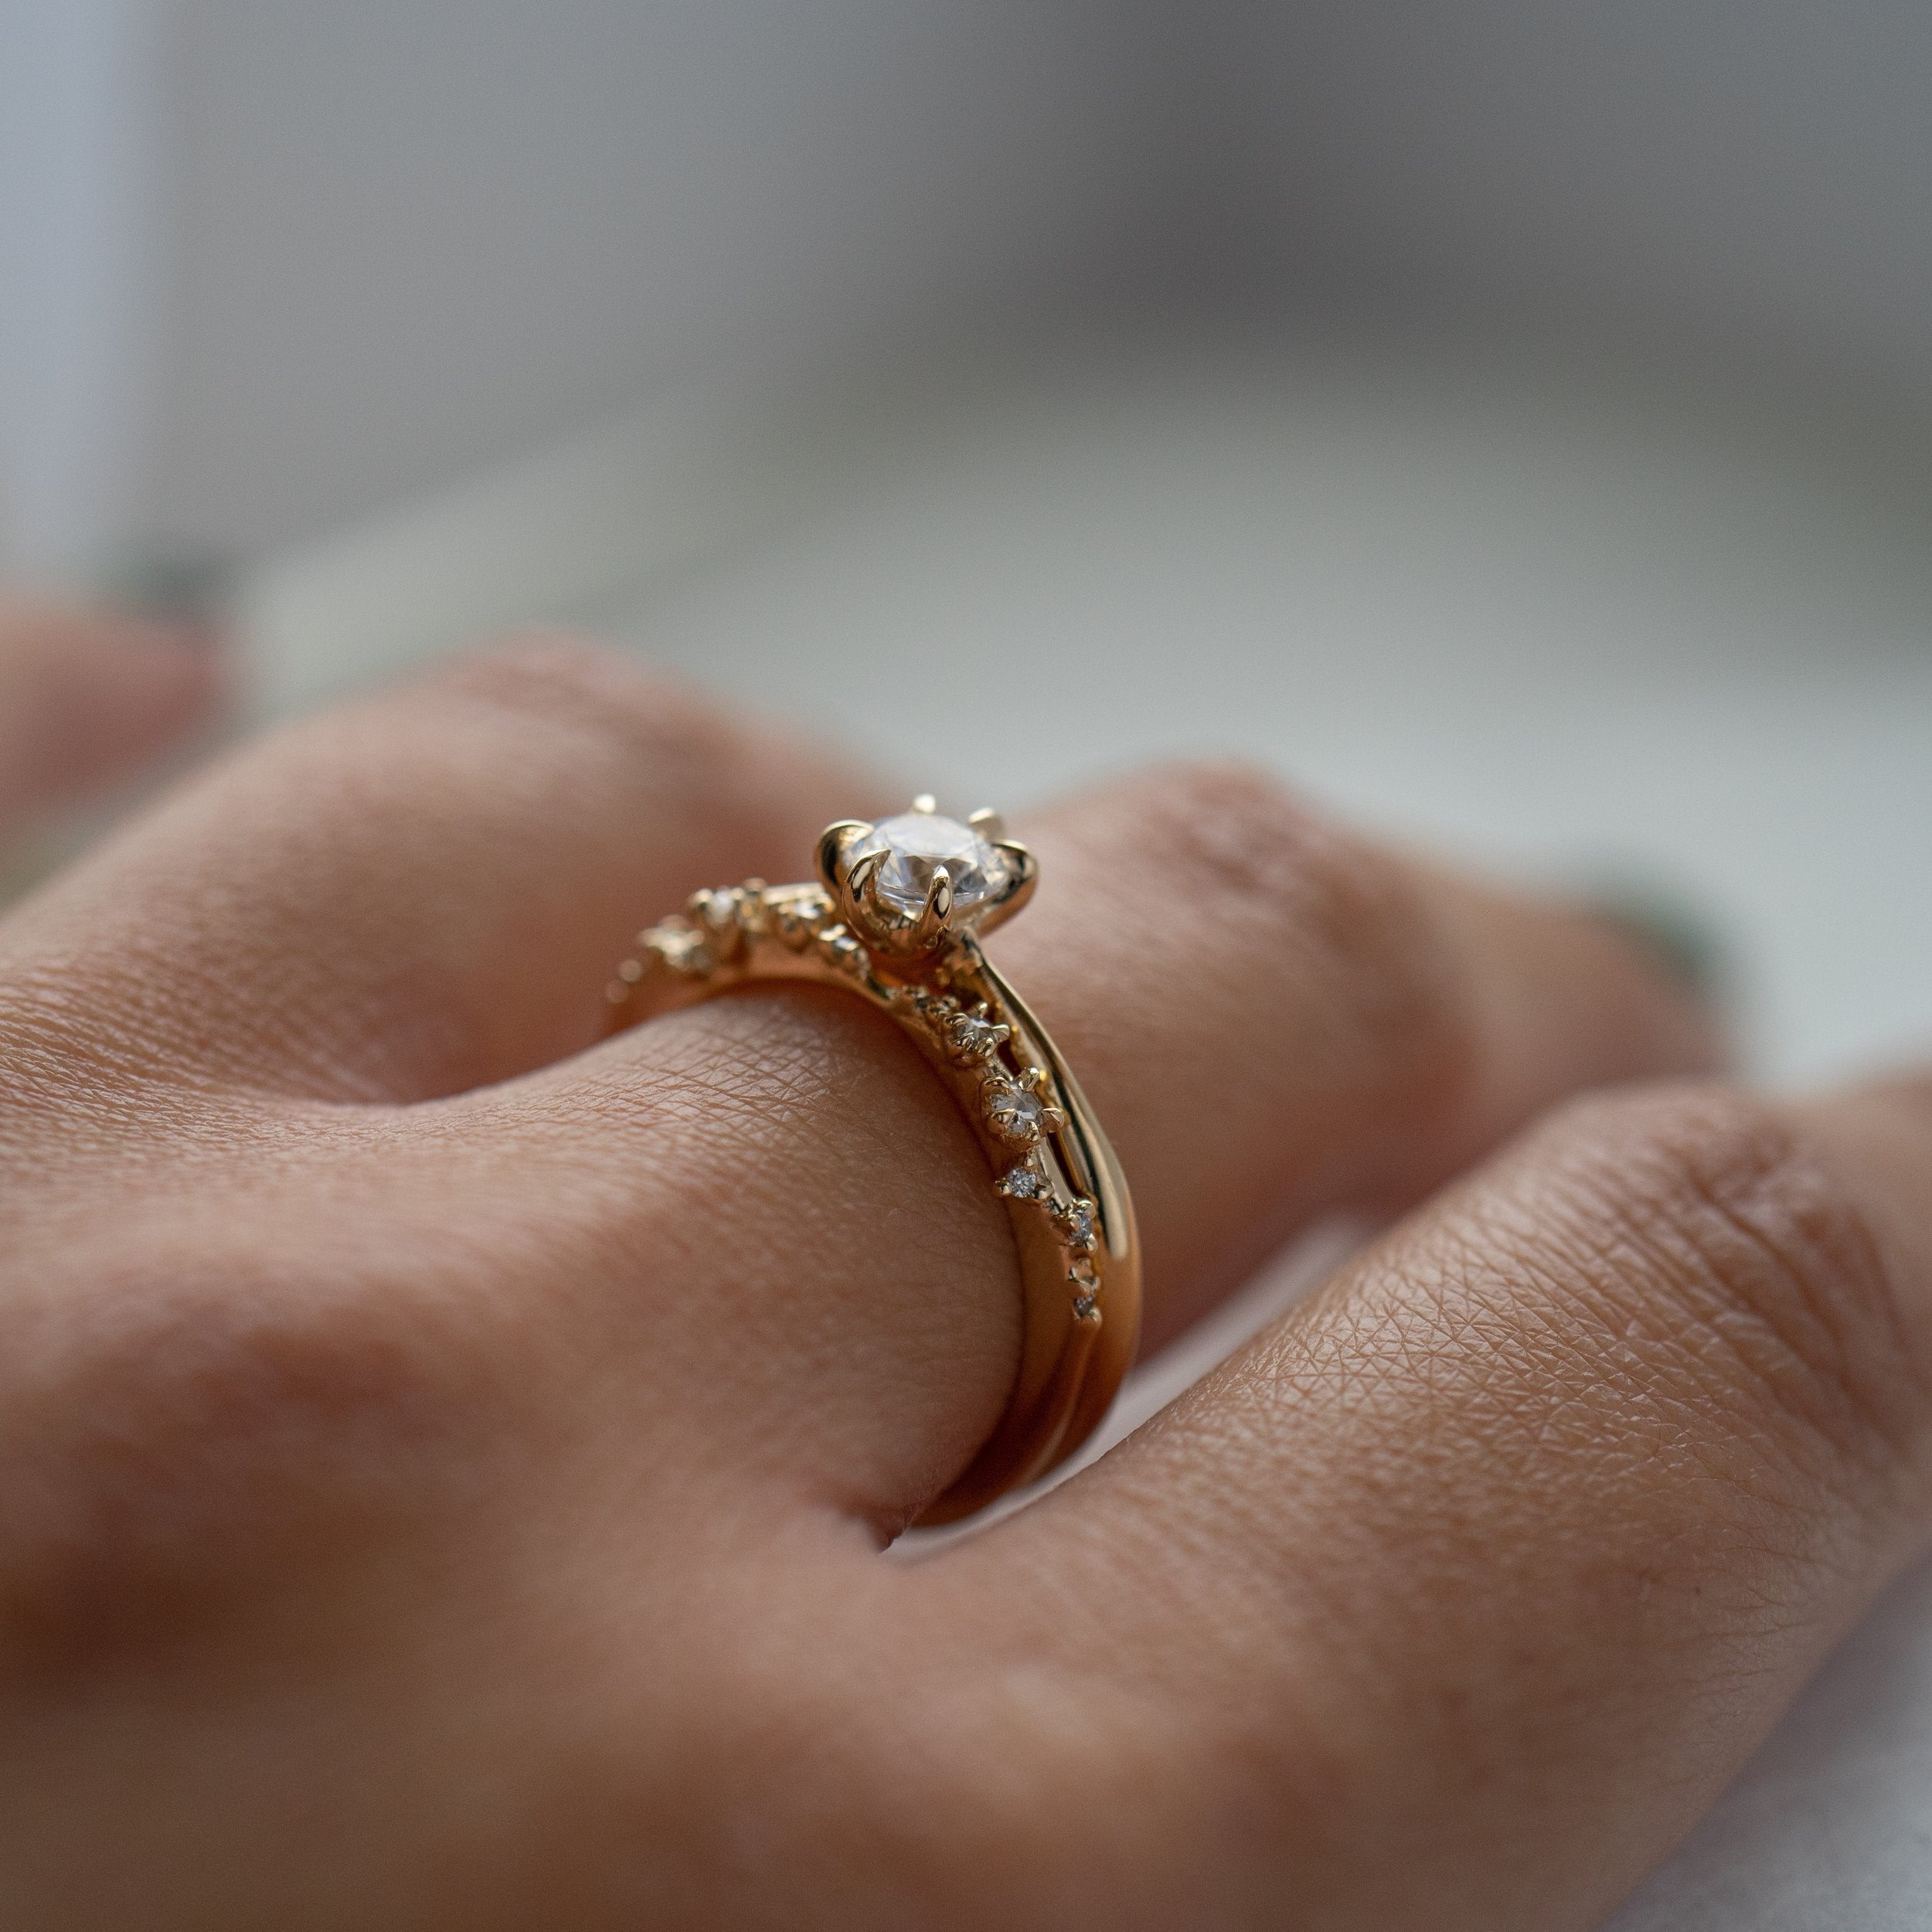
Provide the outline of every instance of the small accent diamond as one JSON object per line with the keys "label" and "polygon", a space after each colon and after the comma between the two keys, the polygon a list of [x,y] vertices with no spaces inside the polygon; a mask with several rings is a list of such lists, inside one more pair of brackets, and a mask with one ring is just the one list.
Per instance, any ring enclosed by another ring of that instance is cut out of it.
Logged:
{"label": "small accent diamond", "polygon": [[1097,1230],[1095,1206],[1093,1202],[1083,1198],[1057,1211],[1054,1219],[1071,1247],[1077,1250],[1090,1250],[1095,1245]]}
{"label": "small accent diamond", "polygon": [[865,950],[857,938],[842,925],[833,925],[818,934],[818,944],[821,951],[834,964],[847,970],[854,970],[862,962]]}
{"label": "small accent diamond", "polygon": [[726,888],[699,891],[691,896],[687,910],[689,918],[699,932],[703,935],[711,951],[719,961],[734,961],[743,955],[747,926],[744,914],[748,901],[742,888]]}
{"label": "small accent diamond", "polygon": [[1039,1199],[1045,1198],[1049,1192],[1048,1184],[1042,1175],[1031,1165],[1021,1165],[1011,1169],[1000,1177],[995,1185],[998,1192],[1010,1198],[1025,1199]]}
{"label": "small accent diamond", "polygon": [[783,944],[794,951],[801,951],[809,944],[817,925],[832,909],[829,897],[815,888],[805,892],[791,892],[768,898],[766,902],[770,924]]}
{"label": "small accent diamond", "polygon": [[713,956],[699,933],[666,927],[653,929],[648,938],[649,950],[655,953],[672,970],[694,978],[709,973],[714,964]]}
{"label": "small accent diamond", "polygon": [[995,1128],[1008,1139],[1026,1143],[1039,1138],[1044,1124],[1046,1108],[1040,1097],[1030,1088],[1004,1082],[988,1085],[985,1101],[988,1117]]}
{"label": "small accent diamond", "polygon": [[943,1025],[943,1035],[947,1047],[956,1057],[966,1061],[985,1060],[1011,1037],[1009,1028],[975,1015],[958,1012],[948,1015]]}
{"label": "small accent diamond", "polygon": [[1098,1317],[1098,1292],[1095,1291],[1076,1297],[1073,1303],[1073,1312],[1077,1320],[1084,1322]]}

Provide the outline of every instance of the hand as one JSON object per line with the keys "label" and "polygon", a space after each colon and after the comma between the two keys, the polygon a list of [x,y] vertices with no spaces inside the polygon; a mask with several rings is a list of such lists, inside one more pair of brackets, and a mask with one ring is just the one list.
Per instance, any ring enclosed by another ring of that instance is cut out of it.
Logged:
{"label": "hand", "polygon": [[1932,1088],[1923,1082],[1771,1103],[1713,1082],[1709,1027],[1665,972],[1608,926],[1444,876],[1325,825],[1253,775],[1194,767],[1140,774],[1026,820],[1042,889],[995,950],[1077,1069],[1137,1190],[1157,1346],[1297,1226],[1336,1207],[1409,1212],[1324,1291],[1097,1465],[991,1531],[904,1565],[878,1550],[966,1462],[999,1413],[1016,1351],[1017,1275],[981,1156],[947,1095],[892,1024],[835,991],[763,988],[599,1039],[606,975],[634,930],[703,883],[795,876],[819,826],[892,798],[622,665],[561,645],[496,653],[260,745],[175,798],[0,925],[0,1862],[10,1929],[840,1927],[1318,1927],[1391,1932],[1585,1927],[1686,1828],[1877,1587],[1924,1540],[1932,1411]]}
{"label": "hand", "polygon": [[0,835],[46,807],[77,797],[141,764],[204,720],[219,696],[219,666],[211,628],[201,623],[167,621],[16,597],[0,599]]}

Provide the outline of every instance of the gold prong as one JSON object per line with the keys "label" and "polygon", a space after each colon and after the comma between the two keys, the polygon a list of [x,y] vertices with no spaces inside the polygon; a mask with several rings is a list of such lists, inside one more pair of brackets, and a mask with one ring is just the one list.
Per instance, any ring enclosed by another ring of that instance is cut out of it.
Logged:
{"label": "gold prong", "polygon": [[913,812],[924,815],[932,815],[937,811],[937,801],[934,794],[921,793],[915,796],[912,801],[910,808]]}
{"label": "gold prong", "polygon": [[845,867],[844,855],[852,845],[871,832],[873,827],[866,821],[840,821],[828,825],[820,836],[816,849],[816,861],[818,872],[828,889],[835,897],[842,892]]}
{"label": "gold prong", "polygon": [[894,923],[896,915],[879,902],[877,884],[889,853],[883,849],[864,856],[849,868],[838,894],[839,910],[849,927],[879,938]]}
{"label": "gold prong", "polygon": [[1008,861],[1009,879],[999,894],[978,917],[978,930],[983,934],[996,929],[1020,911],[1029,900],[1038,883],[1039,862],[1027,847],[1017,842],[1002,839],[994,841],[994,849]]}
{"label": "gold prong", "polygon": [[997,842],[1005,837],[1005,828],[1002,814],[992,808],[982,808],[971,813],[967,821],[970,827],[989,842]]}
{"label": "gold prong", "polygon": [[944,933],[954,906],[954,894],[950,876],[944,866],[935,866],[924,901],[911,936],[914,945],[922,951],[936,944]]}

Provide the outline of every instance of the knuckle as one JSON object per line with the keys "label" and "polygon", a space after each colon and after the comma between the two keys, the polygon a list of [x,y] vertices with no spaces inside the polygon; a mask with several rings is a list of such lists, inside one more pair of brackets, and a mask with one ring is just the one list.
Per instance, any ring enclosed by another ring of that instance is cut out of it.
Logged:
{"label": "knuckle", "polygon": [[1587,1253],[1627,1332],[1660,1352],[1667,1370],[1753,1440],[1774,1444],[1811,1478],[1848,1481],[1856,1494],[1869,1493],[1870,1477],[1910,1459],[1923,1428],[1927,1392],[1908,1345],[1880,1245],[1858,1203],[1776,1107],[1732,1089],[1689,1083],[1645,1088],[1574,1102],[1554,1125],[1555,1162],[1580,1248]]}
{"label": "knuckle", "polygon": [[1226,900],[1223,910],[1233,916],[1277,917],[1282,903],[1300,900],[1328,857],[1325,849],[1334,836],[1320,818],[1267,771],[1236,761],[1209,760],[1172,764],[1145,775],[1125,794],[1134,843],[1156,865],[1201,897]]}
{"label": "knuckle", "polygon": [[815,791],[830,775],[790,745],[699,689],[622,651],[558,631],[528,633],[462,658],[434,674],[427,690],[440,702],[452,693],[484,707],[497,727],[507,718],[529,770],[542,774],[553,804],[561,785],[601,818],[620,795],[655,815],[665,847],[682,846],[721,878],[739,866],[745,852],[788,851],[798,837],[794,790]]}
{"label": "knuckle", "polygon": [[1320,1015],[1321,1023],[1304,1044],[1309,1077],[1321,1080],[1324,1060],[1335,1082],[1355,1090],[1379,1069],[1400,1086],[1406,1108],[1434,1111],[1450,1105],[1476,1063],[1471,1010],[1434,910],[1416,876],[1396,859],[1337,827],[1264,771],[1239,764],[1209,763],[1173,766],[1158,774],[1138,793],[1138,848],[1148,855],[1172,902],[1193,908],[1196,928],[1245,958],[1267,961],[1277,995],[1293,1012]]}
{"label": "knuckle", "polygon": [[742,734],[726,711],[696,689],[617,648],[560,631],[531,631],[465,655],[433,675],[430,685],[512,713],[526,725],[616,743],[627,755],[645,754],[653,761],[699,779],[731,763],[741,750]]}

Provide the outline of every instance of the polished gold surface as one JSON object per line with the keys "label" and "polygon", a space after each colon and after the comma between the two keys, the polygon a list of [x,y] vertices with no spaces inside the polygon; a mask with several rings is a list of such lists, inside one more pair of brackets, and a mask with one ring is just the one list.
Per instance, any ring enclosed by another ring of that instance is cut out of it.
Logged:
{"label": "polished gold surface", "polygon": [[759,880],[694,895],[685,913],[646,930],[607,988],[614,1029],[753,979],[800,979],[845,987],[893,1018],[945,1081],[978,1138],[1014,1230],[1024,1290],[1023,1342],[1015,1382],[1001,1420],[970,1464],[919,1519],[927,1525],[955,1520],[1046,1473],[1080,1447],[1103,1419],[1134,1355],[1140,1325],[1140,1258],[1131,1199],[1117,1162],[1079,1086],[1038,1021],[985,955],[979,939],[1022,909],[1038,885],[1038,865],[1024,846],[1007,838],[998,813],[977,811],[963,825],[940,817],[930,796],[920,795],[910,813],[878,825],[851,820],[830,825],[818,842],[818,883],[772,887]]}

